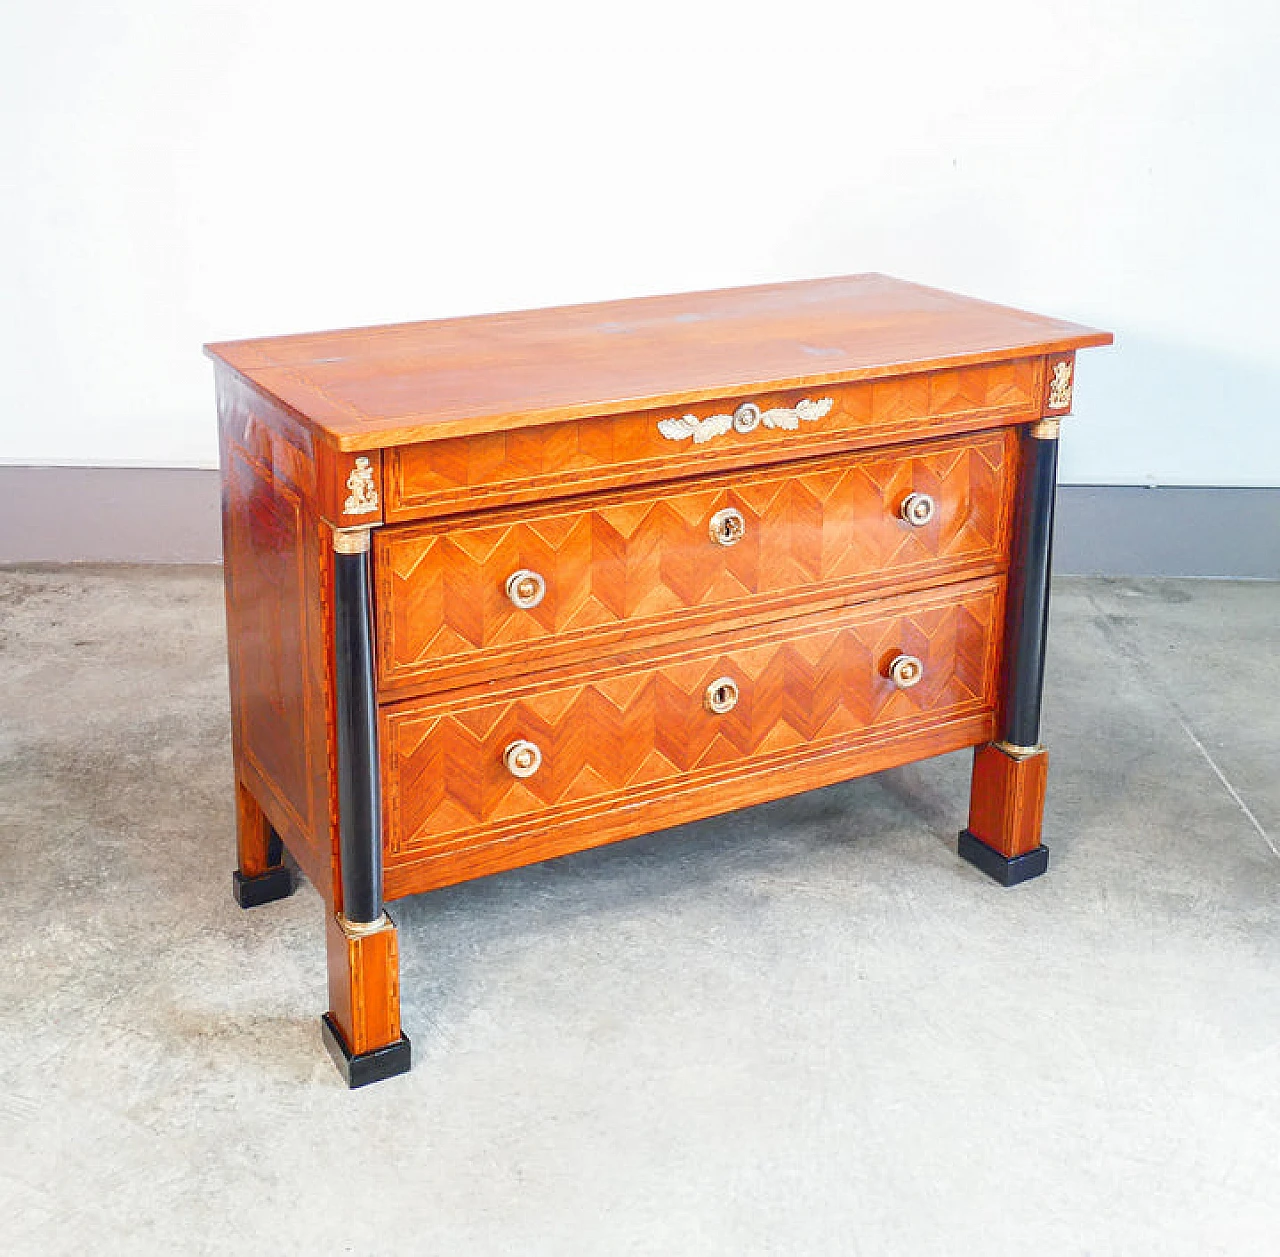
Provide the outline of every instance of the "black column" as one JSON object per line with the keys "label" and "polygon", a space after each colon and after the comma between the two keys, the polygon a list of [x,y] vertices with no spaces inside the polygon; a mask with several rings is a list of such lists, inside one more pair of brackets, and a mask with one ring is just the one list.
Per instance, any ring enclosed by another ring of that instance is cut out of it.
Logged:
{"label": "black column", "polygon": [[1048,605],[1058,446],[1058,421],[1050,419],[1032,425],[1022,438],[1021,490],[1009,583],[1004,670],[1004,707],[1002,741],[1013,746],[1027,748],[1038,746],[1048,618]]}
{"label": "black column", "polygon": [[344,919],[355,924],[372,924],[382,917],[382,862],[379,766],[374,685],[369,530],[334,533],[334,584],[336,727],[339,799],[340,853]]}

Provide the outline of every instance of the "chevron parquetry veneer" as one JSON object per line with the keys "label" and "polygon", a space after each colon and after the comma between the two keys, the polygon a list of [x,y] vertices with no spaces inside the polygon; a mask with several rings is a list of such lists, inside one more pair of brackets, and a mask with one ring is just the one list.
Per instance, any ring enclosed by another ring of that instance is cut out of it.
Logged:
{"label": "chevron parquetry veneer", "polygon": [[[881,587],[998,565],[1008,525],[1008,484],[1017,465],[1014,434],[1006,428],[968,441],[944,441],[924,452],[830,457],[763,475],[717,477],[680,492],[635,491],[602,505],[563,504],[519,513],[519,518],[405,526],[377,538],[382,681],[389,686],[457,675],[456,664],[478,676],[478,671],[605,640],[614,641],[659,624],[668,630],[695,621],[712,624],[740,608],[760,613],[805,591],[810,597],[838,598],[863,584]],[[508,572],[532,568],[547,580],[547,596],[532,610],[513,606],[502,586]],[[732,547],[708,546],[708,520],[727,506],[742,512],[746,535]],[[912,491],[929,494],[938,505],[937,519],[928,528],[904,528],[895,508]]]}

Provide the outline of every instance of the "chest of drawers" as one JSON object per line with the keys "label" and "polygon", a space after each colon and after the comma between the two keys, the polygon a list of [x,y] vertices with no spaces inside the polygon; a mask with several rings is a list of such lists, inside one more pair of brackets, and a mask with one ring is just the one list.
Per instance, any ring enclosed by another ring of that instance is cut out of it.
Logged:
{"label": "chest of drawers", "polygon": [[406,1070],[411,1049],[400,1025],[397,937],[385,901],[961,748],[975,747],[973,786],[959,853],[1008,886],[1046,869],[1040,830],[1047,756],[1038,736],[1059,417],[1070,411],[1077,349],[1110,342],[1109,334],[874,275],[213,345],[220,421],[225,565],[238,829],[237,900],[247,908],[289,893],[297,864],[326,900],[330,1000],[323,1037],[352,1087]]}

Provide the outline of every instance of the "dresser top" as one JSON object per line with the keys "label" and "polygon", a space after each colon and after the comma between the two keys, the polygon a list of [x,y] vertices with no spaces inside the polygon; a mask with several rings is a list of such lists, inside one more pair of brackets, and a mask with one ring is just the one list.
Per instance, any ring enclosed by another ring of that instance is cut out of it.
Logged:
{"label": "dresser top", "polygon": [[295,411],[342,451],[369,449],[657,407],[675,407],[722,397],[736,399],[756,391],[799,388],[1058,352],[1111,343],[1112,334],[876,274],[834,278],[212,344],[206,350]]}

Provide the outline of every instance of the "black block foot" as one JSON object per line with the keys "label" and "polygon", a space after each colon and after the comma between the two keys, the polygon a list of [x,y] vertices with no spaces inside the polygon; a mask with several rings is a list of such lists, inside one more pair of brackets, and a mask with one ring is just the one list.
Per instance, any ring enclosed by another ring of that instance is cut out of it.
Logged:
{"label": "black block foot", "polygon": [[287,897],[292,893],[296,885],[295,873],[290,866],[283,864],[257,876],[245,876],[237,869],[233,874],[233,893],[238,904],[243,908],[255,907]]}
{"label": "black block foot", "polygon": [[322,1019],[322,1037],[326,1047],[350,1089],[356,1088],[409,1072],[411,1065],[411,1041],[402,1033],[398,1042],[361,1054],[352,1054],[347,1047],[340,1031],[327,1012]]}
{"label": "black block foot", "polygon": [[1044,874],[1048,866],[1048,849],[1042,845],[1031,851],[1014,857],[1006,857],[983,842],[966,829],[959,833],[958,852],[960,856],[1006,887],[1013,886]]}

